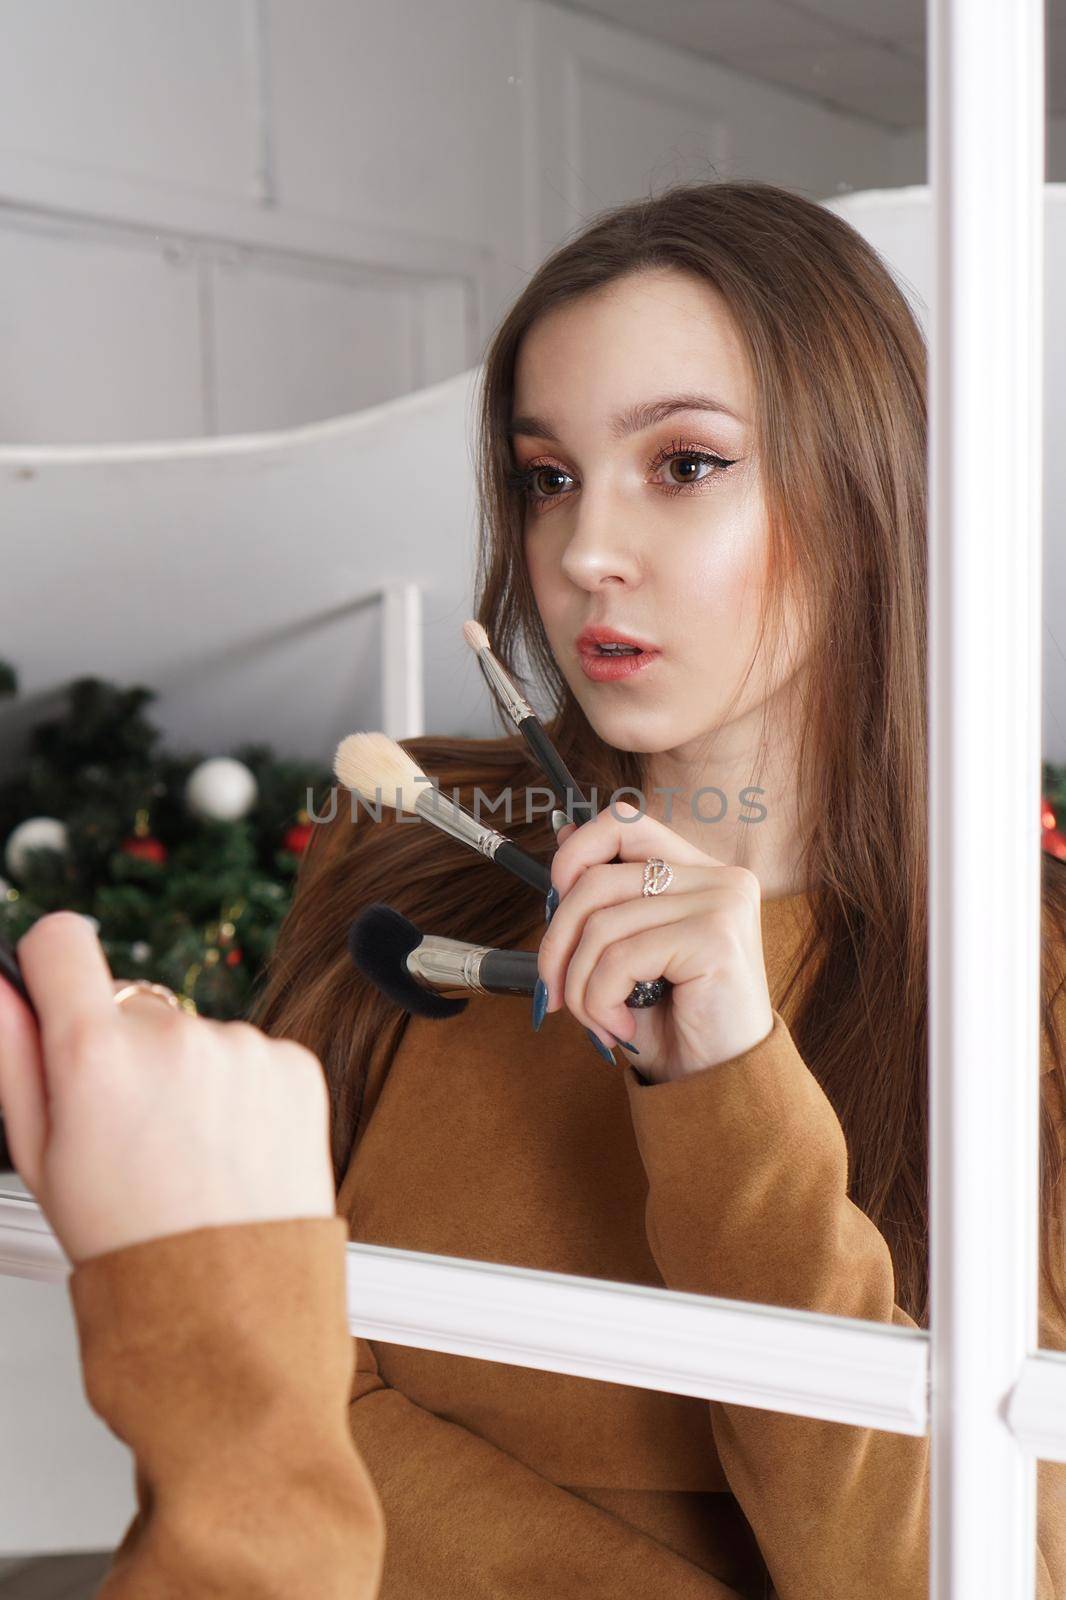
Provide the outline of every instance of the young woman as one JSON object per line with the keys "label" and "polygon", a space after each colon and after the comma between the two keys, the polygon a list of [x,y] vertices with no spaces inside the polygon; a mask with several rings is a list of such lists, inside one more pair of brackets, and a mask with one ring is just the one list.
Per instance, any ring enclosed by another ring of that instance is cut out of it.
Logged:
{"label": "young woman", "polygon": [[[485,355],[479,441],[481,532],[478,614],[497,654],[531,689],[569,768],[606,809],[562,838],[551,872],[560,903],[548,927],[521,887],[431,830],[342,805],[316,832],[254,1021],[315,1051],[330,1081],[337,1206],[359,1241],[927,1327],[926,415],[924,342],[907,303],[874,251],[834,213],[773,185],[687,184],[603,214],[539,266]],[[385,1600],[691,1596],[924,1600],[928,1558],[928,1440],[428,1351],[359,1340],[349,1423],[386,1512]],[[427,932],[540,951],[540,1006],[481,995],[446,1022],[409,1018],[368,988],[345,953],[351,918],[374,899],[393,903]],[[1060,1186],[1066,1014],[1066,870],[1044,859],[1041,1343],[1066,1349]],[[509,833],[547,856],[556,844],[543,813],[526,818],[524,790],[544,783],[515,734],[493,740],[409,739],[410,754],[464,804],[512,795]],[[1066,1467],[1040,1464],[1039,1600],[1066,1595]],[[663,974],[674,986],[660,1006],[633,1012],[622,1003],[636,978]],[[612,629],[645,650],[609,663],[587,629]],[[664,893],[641,893],[650,857],[673,868]]]}

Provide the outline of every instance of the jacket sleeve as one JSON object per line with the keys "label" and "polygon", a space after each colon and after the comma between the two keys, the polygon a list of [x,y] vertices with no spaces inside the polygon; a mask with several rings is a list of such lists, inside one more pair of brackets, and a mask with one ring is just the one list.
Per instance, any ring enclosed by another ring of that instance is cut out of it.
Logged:
{"label": "jacket sleeve", "polygon": [[675,1600],[741,1600],[737,1592],[642,1530],[549,1480],[477,1434],[419,1406],[382,1379],[370,1343],[356,1337],[357,1355],[350,1411],[351,1429],[358,1449],[373,1478],[385,1512],[387,1538],[381,1600],[551,1600],[580,1595],[583,1600],[646,1600],[653,1595]]}
{"label": "jacket sleeve", "polygon": [[[648,1181],[645,1231],[666,1285],[670,1289],[914,1327],[894,1300],[894,1271],[887,1240],[847,1195],[847,1143],[835,1112],[777,1010],[767,1037],[735,1058],[680,1080],[648,1084],[628,1062],[623,1068],[632,1119]],[[709,1401],[713,1434],[723,1469],[758,1541],[780,1600],[848,1600],[877,1593],[878,1600],[924,1600],[928,1592],[930,1436],[913,1436]],[[1041,1463],[1037,1600],[1066,1600],[1066,1549],[1062,1527],[1066,1466]]]}
{"label": "jacket sleeve", "polygon": [[85,1391],[91,1407],[133,1452],[137,1509],[98,1592],[102,1600],[225,1600],[289,1600],[296,1594],[314,1594],[317,1600],[375,1600],[385,1545],[380,1502],[351,1441],[346,1410],[354,1365],[346,1302],[346,1223],[336,1215],[196,1228],[109,1251],[74,1266],[67,1281],[79,1338]]}

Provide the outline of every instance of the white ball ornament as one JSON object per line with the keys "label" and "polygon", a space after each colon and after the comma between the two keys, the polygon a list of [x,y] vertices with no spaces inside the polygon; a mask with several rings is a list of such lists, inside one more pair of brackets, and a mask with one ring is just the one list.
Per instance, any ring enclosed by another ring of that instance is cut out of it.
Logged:
{"label": "white ball ornament", "polygon": [[68,832],[65,824],[58,819],[41,816],[26,819],[17,825],[9,836],[5,848],[4,860],[7,869],[17,881],[24,879],[27,865],[26,856],[31,849],[49,848],[65,854],[68,848]]}
{"label": "white ball ornament", "polygon": [[185,802],[190,812],[207,819],[218,821],[234,821],[246,815],[257,799],[258,786],[254,775],[246,765],[235,758],[220,756],[205,760],[190,773],[185,786]]}

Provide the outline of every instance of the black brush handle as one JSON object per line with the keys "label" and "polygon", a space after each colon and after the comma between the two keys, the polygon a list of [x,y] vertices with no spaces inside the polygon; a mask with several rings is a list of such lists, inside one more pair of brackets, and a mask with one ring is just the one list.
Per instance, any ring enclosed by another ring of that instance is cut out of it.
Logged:
{"label": "black brush handle", "polygon": [[537,955],[535,951],[513,950],[493,948],[482,959],[479,972],[481,984],[493,993],[529,996],[533,993],[538,977]]}
{"label": "black brush handle", "polygon": [[585,804],[583,792],[552,743],[537,716],[533,713],[519,722],[519,730],[549,783],[556,798],[563,809],[579,804]]}
{"label": "black brush handle", "polygon": [[550,867],[529,855],[511,841],[506,841],[494,851],[492,859],[546,897],[551,887]]}
{"label": "black brush handle", "polygon": [[519,729],[545,775],[560,806],[572,820],[580,824],[591,819],[592,809],[581,788],[563,761],[536,715],[532,714],[519,722]]}

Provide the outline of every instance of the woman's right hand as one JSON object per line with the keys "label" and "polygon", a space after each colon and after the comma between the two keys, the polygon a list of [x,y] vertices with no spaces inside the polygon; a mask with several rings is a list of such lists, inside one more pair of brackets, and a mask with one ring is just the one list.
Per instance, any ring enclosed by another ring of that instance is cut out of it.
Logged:
{"label": "woman's right hand", "polygon": [[270,1038],[249,1023],[203,1019],[144,994],[115,1005],[116,980],[91,924],[77,912],[58,911],[39,918],[17,944],[20,968],[41,1022],[10,985],[0,979],[0,1097],[12,1159],[73,1265],[112,1249],[201,1226],[337,1214],[329,1142],[329,1100],[323,1069],[316,1055],[294,1040]]}

